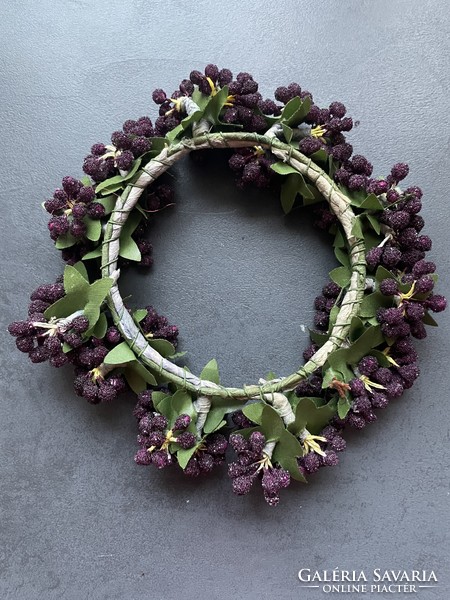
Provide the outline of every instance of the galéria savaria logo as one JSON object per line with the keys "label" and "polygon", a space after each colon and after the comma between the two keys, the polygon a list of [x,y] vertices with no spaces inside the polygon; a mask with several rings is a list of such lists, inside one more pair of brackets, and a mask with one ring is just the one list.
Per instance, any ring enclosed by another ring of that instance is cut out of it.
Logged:
{"label": "gal\u00e9ria savaria logo", "polygon": [[303,588],[315,589],[324,593],[331,594],[343,593],[347,594],[406,593],[418,593],[423,589],[438,588],[438,579],[434,570],[388,570],[376,568],[371,571],[343,570],[336,568],[332,570],[315,570],[307,568],[301,568],[298,572],[298,578]]}

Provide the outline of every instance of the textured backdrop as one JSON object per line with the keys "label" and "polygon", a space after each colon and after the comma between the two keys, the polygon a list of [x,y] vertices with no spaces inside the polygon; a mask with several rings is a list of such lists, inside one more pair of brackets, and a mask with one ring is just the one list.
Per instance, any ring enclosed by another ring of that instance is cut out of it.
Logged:
{"label": "textured backdrop", "polygon": [[[134,465],[135,433],[131,397],[111,406],[93,407],[73,395],[70,376],[45,365],[32,366],[5,332],[8,322],[24,316],[29,293],[42,282],[52,282],[63,267],[49,240],[41,204],[66,174],[81,175],[81,162],[93,142],[104,140],[127,119],[154,112],[150,93],[158,86],[171,91],[191,70],[212,62],[231,69],[251,71],[267,96],[277,86],[296,80],[324,105],[338,98],[361,124],[349,137],[356,151],[368,155],[380,176],[395,162],[407,160],[412,170],[407,183],[422,185],[425,195],[423,214],[435,244],[430,254],[442,274],[438,292],[450,295],[448,262],[449,80],[449,14],[445,2],[426,0],[357,0],[185,2],[173,0],[15,1],[0,8],[0,60],[3,84],[0,118],[2,176],[1,263],[2,493],[0,596],[3,600],[98,600],[272,598],[316,600],[325,594],[299,588],[298,569],[435,569],[440,587],[421,591],[418,598],[441,600],[449,594],[449,518],[448,400],[449,314],[439,315],[440,327],[419,345],[422,374],[416,385],[363,432],[350,435],[339,466],[311,477],[311,486],[290,486],[277,509],[267,507],[260,493],[241,498],[233,496],[224,472],[198,482]],[[148,276],[127,273],[121,286],[139,303],[152,303],[180,327],[182,347],[189,350],[189,366],[197,371],[212,357],[217,357],[226,384],[254,381],[270,369],[284,375],[293,370],[308,339],[301,326],[312,324],[312,303],[334,263],[328,237],[312,229],[309,214],[282,217],[277,199],[266,193],[237,192],[220,153],[203,167],[188,160],[175,169],[178,204],[151,231],[156,265]]]}

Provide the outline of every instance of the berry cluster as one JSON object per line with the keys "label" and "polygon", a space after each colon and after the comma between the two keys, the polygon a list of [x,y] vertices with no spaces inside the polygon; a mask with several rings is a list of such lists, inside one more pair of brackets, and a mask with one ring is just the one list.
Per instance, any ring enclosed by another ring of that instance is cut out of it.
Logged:
{"label": "berry cluster", "polygon": [[272,465],[271,458],[271,451],[263,434],[258,431],[254,431],[247,440],[238,433],[233,433],[230,437],[230,443],[237,455],[237,461],[228,464],[228,475],[233,481],[233,492],[239,496],[249,493],[255,480],[259,478],[264,494],[264,498],[270,506],[275,506],[280,502],[279,491],[288,487],[291,481],[291,477],[287,471],[281,467]]}
{"label": "berry cluster", "polygon": [[87,229],[86,218],[97,220],[102,218],[105,213],[104,205],[94,201],[95,195],[95,191],[93,187],[84,185],[81,181],[75,179],[72,177],[68,176],[63,178],[62,183],[62,187],[55,190],[52,198],[44,202],[44,207],[52,216],[48,224],[51,239],[56,241],[62,235],[70,234],[77,240],[82,240],[86,235]]}
{"label": "berry cluster", "polygon": [[95,183],[101,182],[115,175],[122,174],[126,174],[130,169],[135,159],[143,155],[151,149],[152,139],[155,135],[155,131],[151,120],[147,117],[141,117],[137,120],[128,120],[124,123],[121,131],[114,132],[111,136],[111,144],[105,145],[101,143],[97,143],[92,146],[90,154],[84,158],[83,171],[92,178]]}
{"label": "berry cluster", "polygon": [[165,339],[170,342],[176,347],[177,345],[177,340],[179,332],[178,327],[170,325],[167,318],[158,314],[154,308],[150,305],[146,307],[147,314],[141,322],[140,321],[141,328],[147,338],[156,338]]}
{"label": "berry cluster", "polygon": [[236,173],[236,182],[238,187],[242,189],[248,185],[252,184],[259,188],[266,188],[270,185],[274,177],[274,172],[270,167],[276,161],[259,147],[252,148],[254,149],[247,148],[236,150],[230,158],[229,163],[230,168]]}
{"label": "berry cluster", "polygon": [[140,418],[138,425],[139,432],[138,441],[140,448],[135,456],[135,462],[140,465],[147,465],[152,464],[159,469],[169,466],[173,463],[173,457],[170,451],[172,443],[183,449],[188,449],[193,447],[196,443],[196,435],[186,430],[189,426],[191,421],[190,416],[183,414],[177,417],[172,427],[168,428],[168,422],[166,417],[155,412],[149,412]]}

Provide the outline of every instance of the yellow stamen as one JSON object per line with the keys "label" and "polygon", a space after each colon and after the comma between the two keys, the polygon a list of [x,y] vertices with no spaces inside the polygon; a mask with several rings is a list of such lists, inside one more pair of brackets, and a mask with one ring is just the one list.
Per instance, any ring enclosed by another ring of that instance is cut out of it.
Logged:
{"label": "yellow stamen", "polygon": [[389,355],[391,348],[392,347],[388,346],[383,350],[383,353],[386,357],[389,362],[393,365],[397,367],[401,366]]}
{"label": "yellow stamen", "polygon": [[211,90],[211,96],[215,96],[217,92],[217,90],[211,78],[210,77],[206,77],[207,80],[210,86]]}
{"label": "yellow stamen", "polygon": [[263,469],[268,468],[272,468],[273,465],[272,465],[271,461],[270,456],[263,451],[263,458],[255,464],[258,464],[257,472]]}
{"label": "yellow stamen", "polygon": [[311,452],[314,452],[322,456],[326,456],[326,453],[323,451],[317,441],[325,442],[329,441],[325,437],[313,435],[308,433],[305,437],[301,438],[302,443],[304,448],[304,455],[305,455]]}
{"label": "yellow stamen", "polygon": [[316,127],[311,129],[310,134],[314,137],[319,138],[323,137],[326,132],[326,130],[320,125],[319,125]]}
{"label": "yellow stamen", "polygon": [[380,384],[374,382],[370,380],[367,376],[363,375],[359,377],[361,378],[360,379],[363,383],[366,390],[371,391],[372,389],[373,388],[386,390],[386,387]]}
{"label": "yellow stamen", "polygon": [[414,281],[409,291],[405,293],[401,293],[399,294],[400,300],[399,307],[403,302],[404,300],[408,300],[411,299],[415,292],[415,284],[416,282]]}
{"label": "yellow stamen", "polygon": [[263,156],[265,153],[264,149],[260,146],[254,146],[254,151],[255,156]]}
{"label": "yellow stamen", "polygon": [[150,339],[154,337],[154,334],[150,332],[146,334],[143,336],[147,339]]}

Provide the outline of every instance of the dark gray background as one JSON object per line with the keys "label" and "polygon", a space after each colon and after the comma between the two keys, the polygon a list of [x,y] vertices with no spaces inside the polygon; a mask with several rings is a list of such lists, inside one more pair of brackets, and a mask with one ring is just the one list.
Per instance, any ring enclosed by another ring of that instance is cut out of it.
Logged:
{"label": "dark gray background", "polygon": [[[349,446],[337,468],[322,470],[307,487],[292,485],[276,510],[266,506],[259,492],[241,499],[233,496],[223,470],[208,480],[188,481],[174,472],[159,472],[134,465],[135,433],[131,397],[106,407],[93,407],[73,395],[70,372],[61,373],[46,365],[33,366],[15,350],[12,338],[2,332],[2,492],[0,597],[4,600],[215,598],[321,598],[322,592],[300,590],[298,569],[435,569],[439,579],[438,590],[423,590],[418,597],[437,600],[449,596],[448,384],[449,320],[446,312],[420,347],[422,374],[416,385],[362,433],[348,435]],[[82,1],[18,0],[2,7],[0,17],[2,100],[0,124],[2,152],[1,332],[10,321],[25,316],[28,295],[40,282],[52,282],[63,267],[49,240],[41,204],[66,174],[81,175],[81,163],[92,142],[103,141],[126,119],[153,112],[151,91],[160,86],[171,92],[181,78],[212,61],[236,71],[251,71],[267,96],[279,85],[297,81],[325,105],[338,98],[362,124],[350,136],[356,150],[372,158],[376,175],[384,175],[394,162],[408,160],[412,172],[406,183],[422,185],[425,195],[423,214],[435,244],[431,254],[441,273],[440,293],[448,292],[449,50],[449,17],[446,2],[401,0],[229,1],[224,3],[138,0]],[[238,193],[220,155],[204,167],[186,162],[177,169],[178,205],[152,229],[156,263],[151,275],[126,274],[122,286],[133,293],[136,305],[151,302],[180,326],[182,347],[189,350],[189,364],[196,372],[212,357],[218,358],[225,383],[252,382],[270,369],[286,375],[297,365],[307,337],[299,326],[312,324],[312,303],[333,263],[328,238],[312,229],[310,217],[301,213],[286,220],[271,194]]]}

